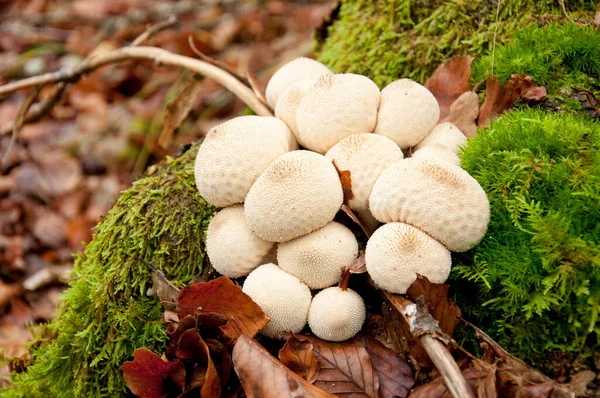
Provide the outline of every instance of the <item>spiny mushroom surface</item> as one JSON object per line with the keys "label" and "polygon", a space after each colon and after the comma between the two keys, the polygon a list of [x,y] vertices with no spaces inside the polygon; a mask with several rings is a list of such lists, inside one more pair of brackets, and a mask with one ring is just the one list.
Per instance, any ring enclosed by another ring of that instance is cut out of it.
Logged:
{"label": "spiny mushroom surface", "polygon": [[263,310],[269,319],[268,324],[260,331],[263,335],[273,338],[280,338],[282,334],[287,332],[296,333],[300,332],[306,324],[312,296],[309,288],[298,279],[282,270],[274,264],[264,264],[252,271],[245,280],[242,291],[252,298]]}
{"label": "spiny mushroom surface", "polygon": [[489,201],[483,189],[473,177],[459,167],[439,160],[408,158],[394,164],[383,172],[374,185],[369,201],[372,214],[381,222],[403,222],[414,226],[425,232],[452,251],[461,252],[468,250],[481,240],[486,231],[490,216]]}
{"label": "spiny mushroom surface", "polygon": [[255,268],[264,263],[265,257],[274,244],[260,238],[251,231],[244,218],[244,210],[242,205],[235,205],[221,210],[211,219],[207,231],[206,243],[207,253],[212,266],[217,272],[230,278],[235,278],[247,275]]}
{"label": "spiny mushroom surface", "polygon": [[442,283],[447,279],[451,268],[451,254],[444,246],[420,230],[407,224],[394,222],[382,226],[376,230],[367,243],[365,258],[367,270],[372,279],[380,288],[393,293],[404,294],[416,278],[417,273],[426,276],[431,282]]}
{"label": "spiny mushroom surface", "polygon": [[304,57],[299,57],[281,66],[272,76],[267,85],[265,93],[268,105],[273,109],[275,108],[279,98],[286,88],[292,84],[300,80],[304,80],[308,79],[315,80],[324,74],[333,74],[326,66],[315,60]]}
{"label": "spiny mushroom surface", "polygon": [[276,116],[286,123],[294,135],[300,145],[304,146],[300,138],[296,122],[297,111],[301,101],[304,97],[306,93],[316,82],[316,80],[300,80],[287,87],[280,96],[274,110]]}
{"label": "spiny mushroom surface", "polygon": [[294,149],[295,140],[290,130],[280,119],[273,117],[249,116],[240,116],[219,125],[210,130],[199,149],[195,163],[195,181],[200,194],[206,201],[217,207],[224,207],[243,202],[249,189],[257,178],[269,165],[275,159],[285,153]]}
{"label": "spiny mushroom surface", "polygon": [[439,145],[443,146],[457,154],[460,150],[460,147],[467,143],[467,137],[459,130],[457,126],[450,122],[443,122],[436,125],[424,139],[413,148],[415,150],[419,150],[427,146],[435,145]]}
{"label": "spiny mushroom surface", "polygon": [[422,147],[411,154],[411,158],[418,159],[428,159],[437,160],[449,163],[460,167],[461,164],[460,159],[457,154],[449,149],[445,146],[438,144],[433,144]]}
{"label": "spiny mushroom surface", "polygon": [[380,91],[376,84],[365,76],[353,74],[336,74],[334,75],[323,75],[317,81],[306,93],[297,110],[297,125],[301,140],[306,148],[324,154],[338,142],[349,135],[361,133],[371,133],[375,127],[380,98]]}
{"label": "spiny mushroom surface", "polygon": [[334,160],[340,170],[349,170],[351,174],[353,196],[348,205],[370,221],[368,201],[373,185],[381,173],[392,164],[403,159],[402,150],[391,140],[384,136],[367,133],[362,133],[349,136],[343,139],[332,147],[325,155],[327,159]]}
{"label": "spiny mushroom surface", "polygon": [[263,239],[275,242],[284,242],[309,233],[331,222],[343,203],[343,193],[341,183],[335,167],[323,156],[313,152],[302,150],[285,153],[271,163],[267,169],[260,175],[249,191],[245,203],[245,215],[247,223],[253,232]]}
{"label": "spiny mushroom surface", "polygon": [[429,133],[438,122],[440,114],[440,109],[437,101],[431,92],[423,86],[409,79],[401,79],[391,83],[381,91],[381,101],[377,117],[377,122],[374,133],[386,136],[394,141],[403,149],[416,145]]}
{"label": "spiny mushroom surface", "polygon": [[366,310],[364,302],[361,296],[351,289],[342,290],[340,287],[335,286],[323,290],[315,295],[309,310],[308,321],[311,330],[315,335],[321,339],[329,341],[344,341],[349,339],[356,335],[361,329],[366,317]]}
{"label": "spiny mushroom surface", "polygon": [[321,289],[333,285],[339,281],[341,274],[341,267],[350,265],[356,258],[358,254],[358,243],[352,231],[343,225],[336,222],[331,222],[325,226],[308,234],[284,243],[279,244],[277,253],[278,265],[285,271],[297,277],[312,289]]}

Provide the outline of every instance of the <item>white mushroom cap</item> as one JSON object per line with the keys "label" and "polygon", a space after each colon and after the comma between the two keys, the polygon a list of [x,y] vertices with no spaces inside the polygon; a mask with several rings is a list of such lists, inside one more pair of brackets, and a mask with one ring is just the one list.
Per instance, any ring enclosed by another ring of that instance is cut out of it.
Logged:
{"label": "white mushroom cap", "polygon": [[467,143],[467,137],[459,130],[457,126],[450,122],[443,122],[436,125],[426,137],[413,148],[418,150],[426,146],[435,145],[439,145],[443,146],[457,154],[460,150],[460,147]]}
{"label": "white mushroom cap", "polygon": [[331,222],[322,228],[287,242],[279,244],[277,255],[279,266],[285,271],[297,277],[311,289],[321,289],[337,283],[340,279],[342,267],[351,265],[358,255],[358,243],[352,231],[343,225],[336,222]]}
{"label": "white mushroom cap", "polygon": [[248,116],[241,116],[230,120],[217,126],[210,130],[199,149],[195,163],[195,177],[196,185],[202,197],[211,204],[218,207],[224,207],[243,202],[248,191],[256,179],[268,166],[271,162],[281,155],[291,150],[295,149],[292,145],[295,141],[291,132],[284,122],[274,117]]}
{"label": "white mushroom cap", "polygon": [[263,239],[276,242],[284,242],[309,233],[331,222],[343,203],[343,193],[341,183],[335,167],[324,156],[309,151],[301,150],[287,153],[276,159],[258,178],[248,193],[245,204],[245,215],[247,223],[253,232]]}
{"label": "white mushroom cap", "polygon": [[274,109],[279,98],[285,89],[296,81],[310,79],[315,80],[325,74],[332,74],[332,72],[323,64],[315,60],[304,57],[299,57],[281,66],[273,75],[269,81],[266,88],[266,98],[269,106]]}
{"label": "white mushroom cap", "polygon": [[260,331],[263,335],[273,338],[279,338],[284,332],[299,333],[306,324],[311,301],[311,290],[297,278],[285,272],[273,264],[264,264],[252,271],[246,279],[242,288],[243,292],[252,298],[261,308],[269,319],[269,323]]}
{"label": "white mushroom cap", "polygon": [[437,160],[453,164],[460,167],[461,163],[460,159],[457,154],[446,147],[442,145],[438,144],[432,144],[423,147],[417,150],[413,153],[411,157],[417,159],[430,159]]}
{"label": "white mushroom cap", "polygon": [[272,247],[274,243],[263,240],[253,233],[247,225],[244,216],[244,210],[242,205],[235,205],[221,210],[212,218],[207,229],[206,246],[209,259],[214,269],[221,274],[231,278],[235,278],[247,275],[254,269],[263,263],[264,258]]}
{"label": "white mushroom cap", "polygon": [[351,289],[343,290],[336,286],[323,290],[314,296],[309,312],[308,321],[311,330],[318,338],[329,341],[344,341],[349,339],[356,335],[361,329],[366,317],[366,310],[364,302],[361,296]]}
{"label": "white mushroom cap", "polygon": [[306,148],[324,154],[338,142],[349,135],[361,133],[371,133],[375,127],[380,96],[380,91],[375,83],[365,76],[353,74],[337,74],[335,75],[324,75],[319,78],[313,87],[308,90],[301,102],[297,112],[297,125],[301,140]]}
{"label": "white mushroom cap", "polygon": [[407,224],[394,222],[384,225],[377,229],[368,241],[365,254],[366,268],[373,281],[381,288],[392,293],[404,294],[417,277],[417,273],[426,276],[431,282],[442,283],[447,279],[451,268],[451,254],[444,246],[420,230]]}
{"label": "white mushroom cap", "polygon": [[332,147],[325,155],[327,159],[334,160],[340,170],[349,170],[351,174],[353,199],[350,200],[349,205],[352,209],[358,211],[364,218],[371,219],[368,215],[368,201],[373,186],[381,173],[392,164],[403,159],[402,150],[391,140],[384,136],[366,133],[348,136]]}
{"label": "white mushroom cap", "polygon": [[440,109],[437,101],[431,92],[423,86],[409,79],[401,79],[391,83],[381,91],[381,101],[377,117],[377,123],[374,133],[389,137],[403,149],[416,145],[427,135],[438,122],[440,114]]}
{"label": "white mushroom cap", "polygon": [[468,250],[481,240],[485,234],[490,217],[490,208],[488,198],[479,183],[464,170],[457,166],[437,160],[409,158],[393,164],[380,175],[373,188],[370,198],[370,210],[380,222],[404,222],[422,230],[452,251],[461,252]]}
{"label": "white mushroom cap", "polygon": [[300,80],[287,87],[280,96],[275,107],[275,116],[285,122],[292,132],[300,145],[303,145],[300,139],[296,122],[297,111],[301,101],[304,97],[306,93],[316,82],[316,80]]}

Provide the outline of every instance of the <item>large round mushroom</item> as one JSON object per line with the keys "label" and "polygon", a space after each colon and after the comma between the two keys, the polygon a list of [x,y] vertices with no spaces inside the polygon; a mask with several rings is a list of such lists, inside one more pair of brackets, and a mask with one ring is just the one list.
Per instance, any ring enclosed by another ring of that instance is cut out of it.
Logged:
{"label": "large round mushroom", "polygon": [[331,222],[343,203],[343,193],[341,183],[335,167],[323,156],[313,152],[302,150],[285,153],[271,163],[267,169],[258,177],[248,193],[245,203],[245,215],[247,223],[253,232],[263,239],[274,242],[284,242],[309,233]]}
{"label": "large round mushroom", "polygon": [[380,91],[376,84],[365,76],[353,74],[337,74],[333,75],[323,75],[317,81],[305,94],[297,111],[297,126],[302,143],[306,148],[324,154],[339,141],[348,136],[353,134],[373,132],[377,118],[377,111],[380,99]]}
{"label": "large round mushroom", "polygon": [[284,122],[275,117],[247,116],[241,116],[230,120],[215,127],[210,130],[199,149],[195,162],[195,181],[200,194],[206,201],[217,207],[225,207],[243,202],[249,189],[257,178],[269,165],[275,159],[288,151],[296,149],[294,136]]}
{"label": "large round mushroom", "polygon": [[440,160],[409,158],[393,164],[380,175],[373,188],[369,201],[371,213],[381,222],[404,222],[422,230],[452,251],[461,252],[467,251],[481,240],[485,234],[490,217],[490,208],[488,198],[479,183],[464,170],[457,166]]}
{"label": "large round mushroom", "polygon": [[415,151],[426,147],[440,145],[457,154],[460,150],[461,147],[467,143],[467,137],[459,130],[457,126],[450,122],[443,122],[435,126],[426,137],[414,147]]}

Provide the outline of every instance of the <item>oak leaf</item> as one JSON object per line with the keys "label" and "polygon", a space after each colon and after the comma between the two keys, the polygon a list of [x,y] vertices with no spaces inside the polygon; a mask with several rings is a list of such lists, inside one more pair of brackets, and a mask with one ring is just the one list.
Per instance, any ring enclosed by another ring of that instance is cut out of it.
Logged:
{"label": "oak leaf", "polygon": [[440,107],[440,121],[449,115],[451,106],[462,93],[472,90],[469,81],[471,70],[471,65],[474,58],[469,56],[455,56],[446,62],[439,65],[430,78],[425,83],[425,87],[429,89],[437,100]]}

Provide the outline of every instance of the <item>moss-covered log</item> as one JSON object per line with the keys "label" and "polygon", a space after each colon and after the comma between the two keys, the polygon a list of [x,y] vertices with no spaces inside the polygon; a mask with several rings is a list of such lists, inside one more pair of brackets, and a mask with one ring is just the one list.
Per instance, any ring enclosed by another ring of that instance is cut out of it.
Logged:
{"label": "moss-covered log", "polygon": [[[58,318],[47,327],[48,335],[56,336],[48,344],[38,344],[34,352],[34,363],[23,373],[14,375],[14,388],[0,392],[1,397],[111,397],[124,395],[126,391],[120,371],[121,362],[128,360],[136,347],[148,347],[160,352],[165,343],[165,332],[160,320],[162,308],[158,300],[145,295],[151,281],[146,262],[161,270],[178,285],[185,285],[200,272],[204,256],[204,232],[213,210],[198,194],[193,180],[193,160],[197,149],[196,145],[181,157],[164,163],[150,176],[140,180],[122,195],[108,215],[99,225],[92,241],[75,261],[75,278],[65,296],[65,303]],[[318,44],[319,58],[334,70],[366,74],[382,85],[399,77],[411,77],[422,82],[439,63],[454,54],[480,55],[489,50],[493,36],[496,2],[487,0],[453,1],[431,0],[343,0],[329,25],[321,31],[322,41]],[[500,9],[499,40],[506,41],[513,30],[530,22],[537,22],[545,13],[544,19],[562,19],[558,0],[503,0]],[[573,17],[590,16],[585,12],[595,8],[595,2],[581,0],[565,1]]]}

